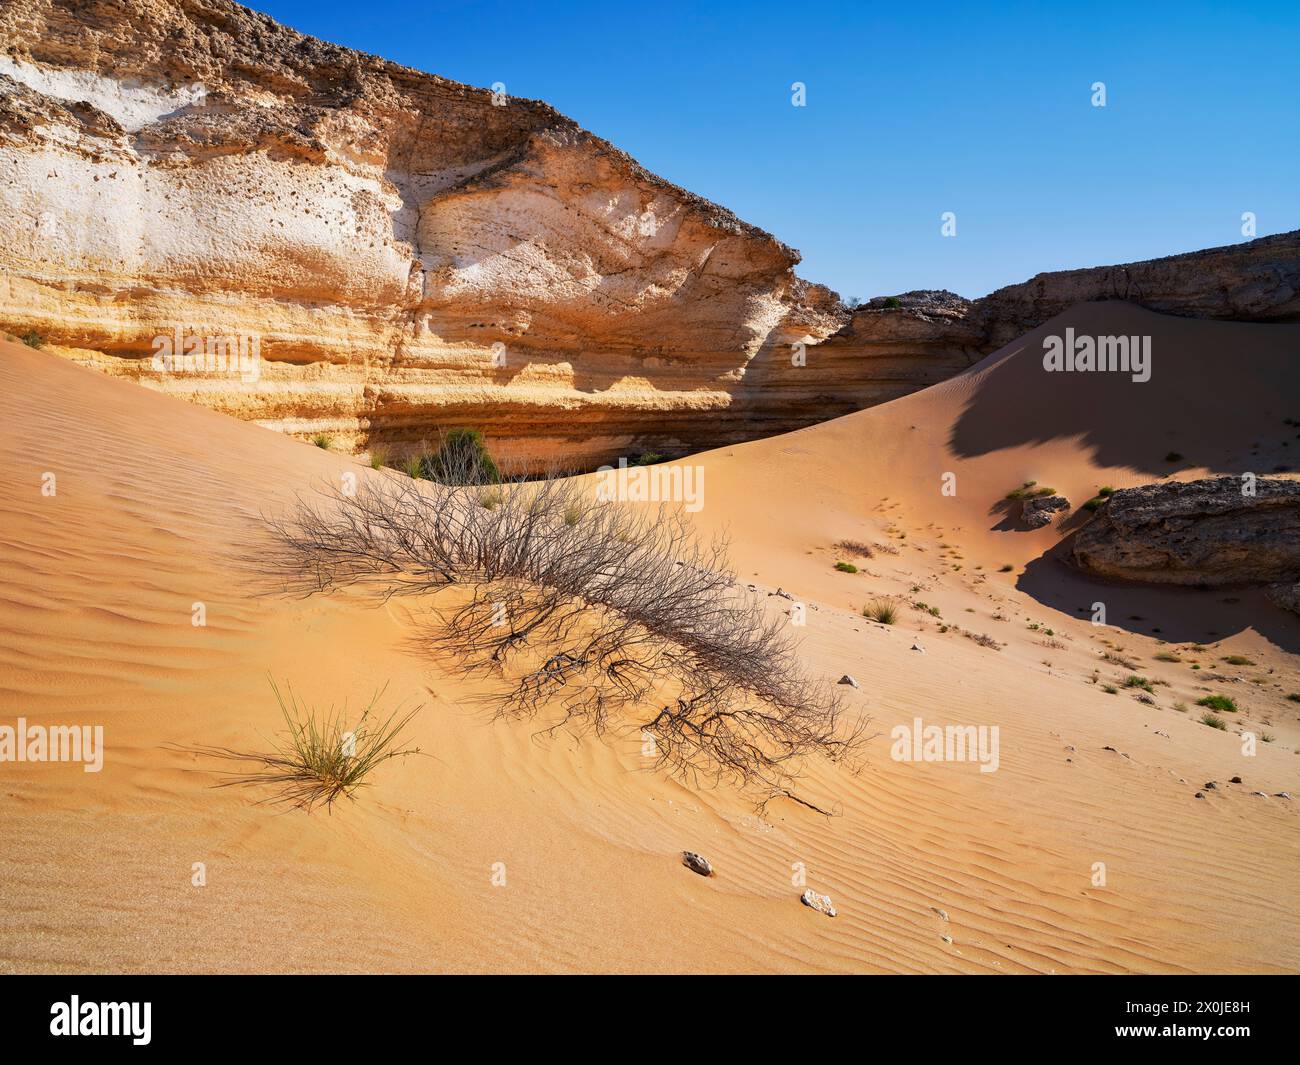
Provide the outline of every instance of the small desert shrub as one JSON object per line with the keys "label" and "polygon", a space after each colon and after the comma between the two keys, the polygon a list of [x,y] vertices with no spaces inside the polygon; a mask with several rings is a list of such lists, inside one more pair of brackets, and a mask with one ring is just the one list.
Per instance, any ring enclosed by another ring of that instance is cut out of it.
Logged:
{"label": "small desert shrub", "polygon": [[1223,718],[1207,711],[1199,719],[1201,723],[1213,728],[1226,731],[1227,727],[1226,723]]}
{"label": "small desert shrub", "polygon": [[43,345],[44,341],[40,334],[34,330],[30,330],[21,337],[22,343],[34,349],[40,349]]}
{"label": "small desert shrub", "polygon": [[967,632],[963,634],[980,646],[1000,651],[1002,646],[996,639],[986,634],[976,634]]}
{"label": "small desert shrub", "polygon": [[320,449],[329,450],[332,444],[332,438],[329,434],[323,433],[319,433],[312,437],[312,443]]}
{"label": "small desert shrub", "polygon": [[1104,486],[1098,489],[1097,496],[1103,498],[1107,498],[1115,493],[1115,488],[1108,486]]}
{"label": "small desert shrub", "polygon": [[897,609],[893,603],[885,599],[877,599],[863,608],[863,616],[870,619],[886,625],[894,625],[897,620]]}
{"label": "small desert shrub", "polygon": [[898,309],[902,307],[902,301],[896,296],[890,296],[885,299],[883,305],[887,309]]}
{"label": "small desert shrub", "polygon": [[1100,496],[1096,496],[1086,501],[1082,506],[1090,512],[1094,512],[1100,509],[1106,503],[1106,499]]}
{"label": "small desert shrub", "polygon": [[497,484],[502,481],[501,471],[487,449],[481,431],[465,428],[454,428],[443,435],[438,450],[423,459],[424,476],[440,484],[448,485]]}
{"label": "small desert shrub", "polygon": [[999,571],[1004,573],[1013,571],[1014,567],[1012,564],[1005,564],[1000,567]]}
{"label": "small desert shrub", "polygon": [[1253,666],[1254,662],[1250,659],[1241,655],[1234,654],[1222,657],[1222,661],[1228,664],[1236,666]]}
{"label": "small desert shrub", "polygon": [[1102,690],[1107,694],[1113,695],[1118,693],[1118,689],[1112,685],[1107,684],[1102,686]]}
{"label": "small desert shrub", "polygon": [[1197,705],[1207,707],[1213,710],[1224,712],[1238,712],[1238,708],[1233,699],[1222,695],[1209,695],[1197,700]]}
{"label": "small desert shrub", "polygon": [[841,561],[836,563],[834,568],[838,571],[851,574],[858,572],[858,567],[851,563]]}
{"label": "small desert shrub", "polygon": [[381,469],[385,464],[386,458],[385,453],[379,448],[371,447],[369,454],[369,464],[372,469],[377,470]]}
{"label": "small desert shrub", "polygon": [[1056,491],[1053,487],[1040,486],[1034,481],[1027,481],[1019,488],[1007,493],[1005,499],[1012,501],[1040,497],[1046,497],[1055,495]]}
{"label": "small desert shrub", "polygon": [[1189,712],[1189,708],[1186,703],[1179,701],[1181,702],[1175,702],[1173,706],[1174,710],[1183,713]]}
{"label": "small desert shrub", "polygon": [[1127,669],[1133,669],[1137,668],[1137,663],[1133,660],[1126,657],[1119,653],[1108,651],[1102,656],[1104,660],[1113,664],[1119,665]]}
{"label": "small desert shrub", "polygon": [[1148,705],[1156,705],[1156,701],[1150,694],[1142,693],[1136,697],[1138,702]]}
{"label": "small desert shrub", "polygon": [[1260,737],[1261,741],[1265,743],[1271,743],[1275,742],[1275,738],[1274,734],[1267,732],[1261,732]]}
{"label": "small desert shrub", "polygon": [[869,558],[873,557],[873,552],[872,547],[862,542],[847,540],[842,540],[834,544],[836,548],[850,554],[858,557]]}
{"label": "small desert shrub", "polygon": [[1152,693],[1154,689],[1150,680],[1144,677],[1136,675],[1130,675],[1125,680],[1123,685],[1127,688],[1141,688]]}
{"label": "small desert shrub", "polygon": [[1156,661],[1175,663],[1183,661],[1177,654],[1164,651],[1157,653],[1153,656]]}
{"label": "small desert shrub", "polygon": [[594,500],[589,482],[556,474],[486,485],[474,449],[463,467],[449,471],[462,483],[418,483],[402,478],[368,478],[350,496],[336,488],[318,502],[301,500],[286,516],[268,521],[272,546],[260,561],[268,576],[281,578],[286,591],[313,594],[365,583],[379,596],[420,595],[432,603],[416,639],[465,674],[486,678],[482,698],[504,719],[541,719],[540,732],[650,733],[660,767],[685,780],[736,783],[765,802],[791,792],[805,757],[845,761],[860,747],[866,718],[848,715],[843,694],[802,665],[788,619],[769,616],[761,601],[735,582],[722,540],[701,543],[681,507],[645,508]]}
{"label": "small desert shrub", "polygon": [[916,601],[912,603],[914,609],[928,614],[935,617],[941,616],[940,610],[937,606],[933,606],[921,601]]}
{"label": "small desert shrub", "polygon": [[649,451],[640,454],[633,459],[630,465],[635,466],[649,466],[657,464],[664,461],[665,456],[657,452]]}
{"label": "small desert shrub", "polygon": [[408,476],[414,480],[418,480],[424,477],[425,468],[424,459],[418,455],[409,456],[401,462],[401,468]]}
{"label": "small desert shrub", "polygon": [[367,778],[383,761],[418,753],[418,749],[398,749],[398,736],[422,708],[403,712],[400,706],[385,717],[378,710],[385,688],[375,694],[354,725],[349,728],[345,709],[320,711],[298,700],[290,688],[285,696],[272,679],[271,685],[287,728],[283,740],[270,753],[244,752],[225,748],[203,747],[184,748],[204,756],[261,764],[259,769],[232,774],[216,786],[271,787],[275,793],[260,802],[295,806],[309,812],[322,803],[328,810],[338,798],[351,798],[357,789],[368,784]]}

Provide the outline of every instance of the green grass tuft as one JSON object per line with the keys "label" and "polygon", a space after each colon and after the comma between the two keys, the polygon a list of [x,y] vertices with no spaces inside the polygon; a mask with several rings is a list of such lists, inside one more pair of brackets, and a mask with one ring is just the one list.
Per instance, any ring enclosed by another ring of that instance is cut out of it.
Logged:
{"label": "green grass tuft", "polygon": [[877,599],[863,608],[863,616],[870,619],[886,625],[894,625],[897,620],[897,609],[893,603],[885,599]]}
{"label": "green grass tuft", "polygon": [[377,691],[353,727],[347,728],[346,707],[319,711],[300,701],[288,687],[283,694],[272,679],[271,685],[288,731],[271,753],[240,752],[224,748],[189,748],[196,753],[219,758],[260,763],[260,768],[251,772],[234,774],[217,785],[272,787],[276,793],[260,802],[293,806],[309,812],[320,804],[329,809],[339,798],[352,798],[357,789],[368,785],[367,777],[381,764],[389,759],[418,753],[418,749],[398,749],[398,736],[422,708],[418,706],[404,714],[400,706],[384,718],[378,709],[386,688]]}

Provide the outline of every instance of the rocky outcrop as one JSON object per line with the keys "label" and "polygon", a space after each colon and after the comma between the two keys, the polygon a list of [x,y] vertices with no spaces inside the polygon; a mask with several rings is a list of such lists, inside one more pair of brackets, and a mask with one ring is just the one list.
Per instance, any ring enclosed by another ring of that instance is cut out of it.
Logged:
{"label": "rocky outcrop", "polygon": [[1241,477],[1222,477],[1188,482],[1163,482],[1115,492],[1076,537],[1070,554],[1075,565],[1088,572],[1104,577],[1153,582],[1208,586],[1292,582],[1300,578],[1300,481],[1273,478],[1254,481],[1252,495],[1243,490],[1249,485]]}
{"label": "rocky outcrop", "polygon": [[1295,312],[1296,239],[1277,239],[1111,270],[1048,275],[973,303],[943,292],[912,293],[848,310],[831,291],[796,277],[797,251],[725,210],[648,172],[625,154],[542,103],[469,87],[298,34],[229,0],[6,0],[0,17],[0,326],[80,362],[303,438],[328,433],[336,447],[401,453],[456,425],[482,428],[498,457],[594,464],[637,451],[681,452],[785,431],[890,399],[947,378],[1075,299],[1131,297],[1176,313],[1274,318]]}
{"label": "rocky outcrop", "polygon": [[1024,499],[1021,505],[1021,513],[1022,521],[1032,529],[1042,528],[1050,524],[1055,513],[1068,510],[1069,506],[1068,500],[1061,496],[1054,495],[1050,496],[1036,496]]}
{"label": "rocky outcrop", "polygon": [[946,291],[922,291],[877,298],[855,309],[849,324],[817,349],[817,358],[829,362],[847,359],[872,368],[879,402],[944,379],[1034,329],[1077,303],[1111,300],[1128,301],[1158,312],[1193,318],[1265,322],[1300,322],[1300,230],[1234,245],[1128,264],[1039,274],[1029,281],[1000,289],[980,299],[967,300]]}

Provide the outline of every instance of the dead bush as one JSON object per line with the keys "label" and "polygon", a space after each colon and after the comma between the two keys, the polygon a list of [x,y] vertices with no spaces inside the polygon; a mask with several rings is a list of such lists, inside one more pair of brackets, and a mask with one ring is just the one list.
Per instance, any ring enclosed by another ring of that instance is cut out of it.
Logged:
{"label": "dead bush", "polygon": [[314,593],[359,583],[374,584],[382,596],[456,591],[451,605],[435,605],[435,622],[421,635],[431,651],[447,653],[466,673],[488,673],[502,682],[494,701],[498,715],[544,719],[548,730],[568,728],[602,734],[615,727],[637,728],[652,739],[657,763],[681,777],[735,782],[768,798],[789,792],[801,760],[811,754],[841,761],[860,745],[863,720],[847,721],[841,694],[800,667],[787,620],[766,615],[758,598],[743,591],[728,569],[725,542],[700,543],[682,510],[666,506],[640,508],[599,500],[591,481],[554,475],[531,481],[510,478],[495,486],[492,505],[484,504],[475,470],[452,470],[451,483],[429,484],[389,475],[368,478],[352,495],[337,493],[299,503],[289,516],[269,523],[277,546],[267,565],[291,587]]}

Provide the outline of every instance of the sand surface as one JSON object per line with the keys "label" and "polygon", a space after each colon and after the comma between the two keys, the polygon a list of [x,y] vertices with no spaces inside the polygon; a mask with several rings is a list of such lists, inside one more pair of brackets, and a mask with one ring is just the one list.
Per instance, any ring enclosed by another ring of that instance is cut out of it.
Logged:
{"label": "sand surface", "polygon": [[[635,729],[608,739],[537,735],[539,723],[489,721],[468,684],[410,648],[419,602],[379,604],[357,592],[302,600],[269,595],[255,575],[261,517],[314,487],[387,473],[15,344],[0,346],[0,723],[103,724],[107,756],[100,774],[67,764],[0,764],[0,971],[252,971],[1089,972],[1294,971],[1300,968],[1300,809],[1300,738],[1300,623],[1249,590],[1146,589],[1085,582],[1047,555],[1070,527],[1023,532],[998,501],[1026,479],[1055,486],[1077,506],[1099,487],[1249,470],[1265,474],[1300,457],[1300,438],[1282,419],[1300,416],[1300,327],[1194,322],[1112,304],[1079,306],[958,378],[903,399],[799,432],[707,454],[702,531],[728,530],[738,579],[765,592],[781,587],[809,606],[802,653],[829,680],[850,672],[861,687],[847,693],[871,734],[859,772],[811,762],[801,786],[832,818],[780,799],[761,811],[731,788],[693,790],[648,770]],[[246,789],[214,789],[209,765],[168,745],[264,746],[279,724],[268,673],[311,700],[363,702],[385,683],[390,700],[425,704],[410,733],[424,754],[385,764],[360,800],[310,815],[255,805]],[[1040,334],[1065,328],[1154,336],[1153,380],[1041,372]],[[918,716],[927,722],[999,726],[1000,768],[891,760],[889,730]],[[1197,697],[1229,693],[1242,707],[1225,733],[1198,723]],[[1103,690],[1132,672],[1155,680],[1155,706]],[[899,624],[884,627],[861,617],[862,605],[881,596],[898,600]],[[832,920],[799,905],[799,872],[839,910]],[[719,874],[704,880],[679,864],[682,849],[705,853]],[[833,545],[845,538],[893,547],[856,560]],[[1240,730],[1274,737],[1244,756]],[[1108,627],[1088,621],[1095,601],[1107,603]],[[941,494],[944,473],[956,473],[957,495]],[[53,472],[58,494],[42,495],[42,474]],[[191,624],[194,603],[205,604],[206,626]],[[205,864],[206,886],[192,885],[194,863]]]}

